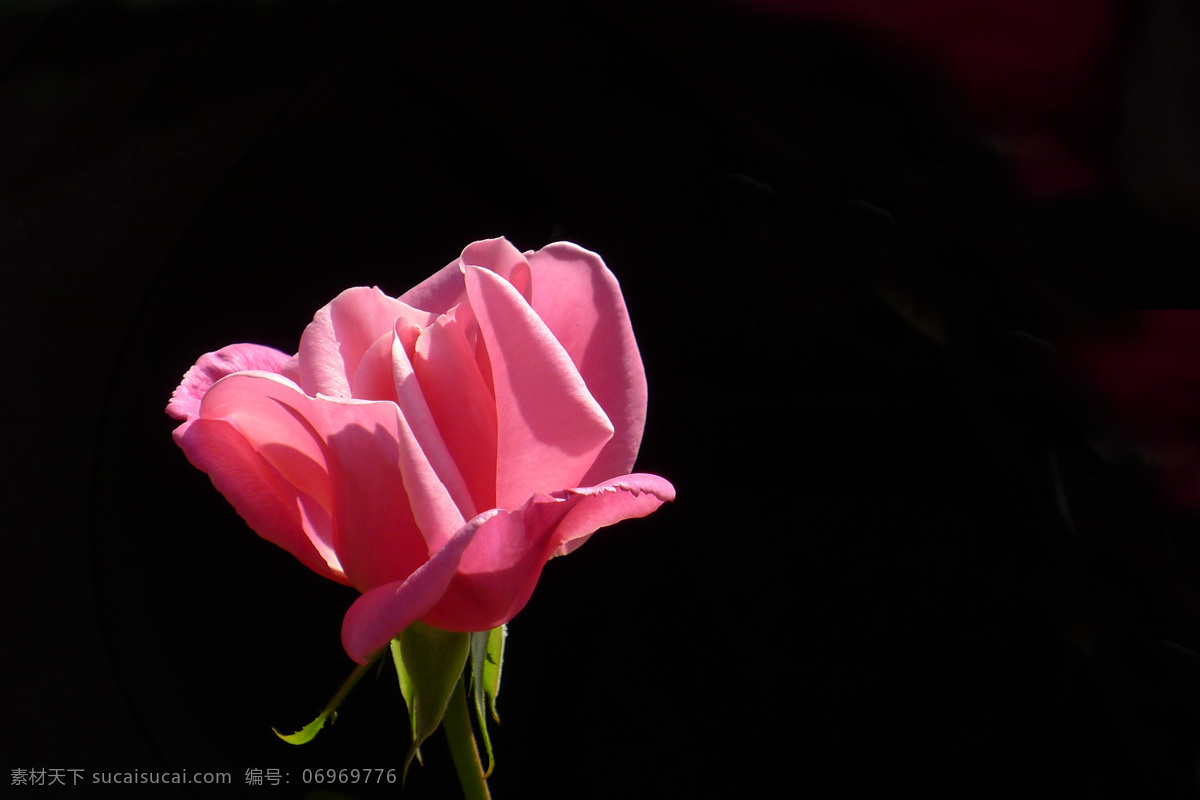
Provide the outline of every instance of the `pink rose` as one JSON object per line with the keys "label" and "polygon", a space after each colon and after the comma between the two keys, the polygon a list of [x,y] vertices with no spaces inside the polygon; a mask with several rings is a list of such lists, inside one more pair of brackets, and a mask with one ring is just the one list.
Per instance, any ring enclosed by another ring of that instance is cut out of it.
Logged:
{"label": "pink rose", "polygon": [[655,475],[630,473],[640,444],[647,398],[643,367],[618,282],[597,255],[567,242],[522,254],[503,238],[472,243],[457,260],[395,300],[376,288],[351,287],[314,315],[294,356],[253,343],[233,345],[201,357],[174,392],[166,413],[183,421],[173,435],[193,465],[204,471],[256,533],[289,551],[312,570],[362,591],[345,616],[341,637],[348,655],[361,663],[416,619],[451,631],[484,631],[508,622],[526,603],[548,558],[573,551],[601,526],[648,514],[675,497],[671,483]]}

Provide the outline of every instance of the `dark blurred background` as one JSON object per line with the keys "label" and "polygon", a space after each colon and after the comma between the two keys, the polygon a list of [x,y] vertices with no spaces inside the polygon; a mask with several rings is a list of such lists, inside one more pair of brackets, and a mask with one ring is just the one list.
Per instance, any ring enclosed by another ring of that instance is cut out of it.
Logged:
{"label": "dark blurred background", "polygon": [[[548,567],[528,607],[511,623],[491,786],[496,798],[753,797],[806,792],[845,797],[1194,797],[1200,789],[1200,578],[1191,467],[1200,416],[1200,333],[1141,334],[1148,323],[1124,309],[1198,305],[1200,5],[1194,2],[609,2],[145,2],[9,3],[0,14],[0,232],[5,602],[0,781],[12,785],[16,770],[232,772],[233,787],[145,792],[155,797],[455,797],[458,788],[439,734],[400,796],[396,786],[302,786],[304,768],[399,768],[408,728],[394,674],[368,675],[313,744],[291,748],[270,733],[307,724],[351,671],[338,632],[354,591],[323,580],[252,533],[172,442],[164,405],[199,354],[241,341],[293,351],[314,311],[351,284],[402,293],[478,239],[502,234],[524,250],[567,238],[601,254],[622,282],[647,369],[651,408],[638,469],[671,478],[680,497],[652,517],[619,525]],[[1122,415],[1129,364],[1151,364],[1134,385],[1140,410]],[[249,769],[286,772],[287,786],[246,786]],[[14,797],[51,795],[55,788],[11,786]]]}

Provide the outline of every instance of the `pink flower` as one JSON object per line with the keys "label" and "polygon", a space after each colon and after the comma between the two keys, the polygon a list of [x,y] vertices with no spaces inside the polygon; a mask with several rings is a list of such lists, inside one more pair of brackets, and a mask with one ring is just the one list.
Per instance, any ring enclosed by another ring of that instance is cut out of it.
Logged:
{"label": "pink flower", "polygon": [[416,619],[453,631],[487,631],[511,619],[526,603],[548,558],[573,551],[601,526],[648,514],[675,497],[671,483],[655,475],[630,473],[641,441],[647,398],[643,367],[618,282],[597,255],[567,242],[522,254],[503,238],[472,243],[458,259],[397,299],[375,288],[351,287],[314,315],[294,356],[256,344],[233,345],[201,357],[174,392],[166,413],[183,422],[173,433],[191,463],[206,473],[252,529],[322,575],[362,591],[345,616],[341,638],[349,656],[361,663]]}

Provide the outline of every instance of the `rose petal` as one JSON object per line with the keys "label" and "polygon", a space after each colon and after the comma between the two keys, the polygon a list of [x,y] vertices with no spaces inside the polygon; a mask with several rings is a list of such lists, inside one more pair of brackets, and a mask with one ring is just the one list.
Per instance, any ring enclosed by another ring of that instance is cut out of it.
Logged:
{"label": "rose petal", "polygon": [[454,575],[464,551],[481,527],[496,517],[500,512],[492,510],[478,516],[463,526],[422,566],[405,579],[379,586],[363,593],[349,608],[344,618],[342,629],[343,646],[352,659],[359,663],[366,663],[372,654],[384,646],[410,624],[423,616],[438,602]]}
{"label": "rose petal", "polygon": [[176,430],[176,439],[191,463],[208,475],[216,489],[226,498],[249,527],[265,539],[286,550],[319,575],[343,583],[349,583],[331,550],[324,542],[329,529],[318,530],[313,527],[328,523],[328,518],[318,519],[320,505],[301,493],[278,473],[245,439],[232,424],[223,420],[194,419],[191,423]]}
{"label": "rose petal", "polygon": [[434,315],[442,315],[465,300],[465,287],[461,266],[461,258],[457,258],[434,274],[403,294],[398,299],[414,308],[427,311]]}
{"label": "rose petal", "polygon": [[342,292],[330,303],[318,311],[302,335],[297,361],[300,387],[310,396],[321,394],[331,397],[352,398],[352,380],[365,354],[380,337],[392,332],[398,320],[422,327],[432,322],[433,316],[386,295],[376,287],[355,287]]}
{"label": "rose petal", "polygon": [[350,656],[361,664],[417,618],[444,630],[473,631],[488,630],[508,621],[527,603],[547,558],[566,540],[580,541],[600,527],[628,518],[644,516],[675,496],[673,486],[658,476],[637,474],[620,477],[596,487],[568,490],[550,495],[539,494],[515,511],[491,510],[466,523],[427,564],[408,578],[365,592],[347,611],[342,630],[343,645]]}
{"label": "rose petal", "polygon": [[289,406],[276,401],[275,395],[304,397],[296,386],[281,376],[259,371],[246,371],[227,376],[213,385],[205,395],[200,408],[201,418],[209,420],[222,420],[230,423],[256,452],[278,471],[281,477],[299,491],[312,497],[326,510],[332,509],[333,498],[326,452],[322,441],[309,422]]}
{"label": "rose petal", "polygon": [[531,287],[531,273],[530,266],[524,255],[505,238],[499,238],[477,241],[465,248],[459,259],[462,266],[477,266],[488,270],[504,278],[529,302]]}
{"label": "rose petal", "polygon": [[395,387],[392,369],[395,334],[393,329],[389,329],[376,340],[364,354],[355,371],[351,384],[352,398],[367,400],[385,400],[396,401]]}
{"label": "rose petal", "polygon": [[400,296],[400,300],[415,308],[424,309],[439,315],[464,302],[466,289],[463,274],[463,267],[467,265],[481,267],[497,273],[513,284],[522,295],[529,299],[530,283],[529,265],[522,253],[503,237],[476,241],[467,246],[459,257],[430,277]]}
{"label": "rose petal", "polygon": [[331,545],[347,578],[361,591],[408,576],[430,555],[422,530],[434,531],[434,538],[443,539],[462,525],[463,518],[421,450],[395,403],[308,397],[286,379],[266,373],[243,373],[230,376],[214,386],[205,400],[203,410],[230,419],[256,449],[292,483],[303,490],[322,479],[325,496],[309,491],[330,511],[333,523]]}
{"label": "rose petal", "polygon": [[514,508],[536,492],[578,485],[614,431],[600,406],[596,403],[567,353],[522,296],[507,281],[487,270],[469,266],[464,267],[467,293],[490,358],[497,416],[496,505],[502,508]]}
{"label": "rose petal", "polygon": [[539,493],[520,508],[512,511],[501,510],[477,531],[458,564],[457,570],[435,606],[421,618],[426,623],[445,630],[472,632],[490,630],[510,620],[527,602],[546,562],[555,550],[557,525],[579,498],[568,499]]}
{"label": "rose petal", "polygon": [[456,572],[437,605],[421,619],[444,630],[473,631],[489,630],[510,620],[526,605],[547,560],[558,551],[577,546],[599,528],[622,520],[645,516],[674,497],[674,488],[664,479],[651,475],[636,474],[618,478],[595,487],[565,490],[548,495],[538,493],[516,511],[502,511],[478,531],[461,558]]}
{"label": "rose petal", "polygon": [[462,325],[454,314],[447,314],[425,329],[417,340],[413,365],[422,393],[443,440],[467,487],[475,509],[496,508],[496,408],[491,393],[482,376]]}
{"label": "rose petal", "polygon": [[273,348],[251,344],[236,344],[203,355],[187,372],[173,394],[167,408],[167,414],[176,419],[188,421],[198,417],[201,400],[214,383],[221,378],[236,372],[251,370],[260,370],[279,373],[289,359],[287,355]]}
{"label": "rose petal", "polygon": [[604,411],[614,428],[614,434],[580,483],[586,485],[629,472],[633,466],[641,441],[646,416],[647,388],[644,370],[625,303],[617,280],[598,255],[571,243],[559,242],[526,255],[532,274],[532,307],[569,354],[592,395]]}
{"label": "rose petal", "polygon": [[[420,448],[458,508],[463,519],[469,519],[475,516],[479,508],[473,500],[461,471],[444,439],[430,408],[412,360],[416,353],[415,329],[404,329],[398,321],[391,348],[391,368],[394,394]],[[446,532],[444,536],[437,532],[425,530],[430,553],[440,549],[452,531]],[[481,400],[485,409],[490,409],[490,396],[485,394],[486,400]],[[488,435],[494,443],[494,421]],[[413,340],[406,344],[405,339],[410,336]],[[484,508],[492,507],[490,501]],[[459,385],[460,397],[463,387]],[[488,495],[495,494],[489,489]]]}
{"label": "rose petal", "polygon": [[647,516],[664,503],[675,500],[675,490],[672,484],[662,477],[650,474],[637,473],[611,479],[593,487],[568,490],[570,494],[585,498],[570,510],[559,525],[556,534],[558,545],[555,555],[564,555],[577,549],[597,530],[623,520]]}

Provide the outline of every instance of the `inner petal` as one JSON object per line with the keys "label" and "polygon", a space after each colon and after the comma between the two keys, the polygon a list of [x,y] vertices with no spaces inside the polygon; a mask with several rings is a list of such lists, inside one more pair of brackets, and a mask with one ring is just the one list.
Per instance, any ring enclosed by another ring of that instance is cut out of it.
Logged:
{"label": "inner petal", "polygon": [[588,389],[567,352],[515,288],[493,272],[469,266],[465,270],[467,293],[490,359],[496,414],[496,502],[500,508],[517,508],[536,492],[576,487],[613,434],[613,426]]}
{"label": "inner petal", "polygon": [[425,329],[417,340],[413,365],[422,392],[447,448],[465,481],[476,510],[487,510],[496,506],[496,420],[494,402],[478,366],[463,324],[452,310]]}

